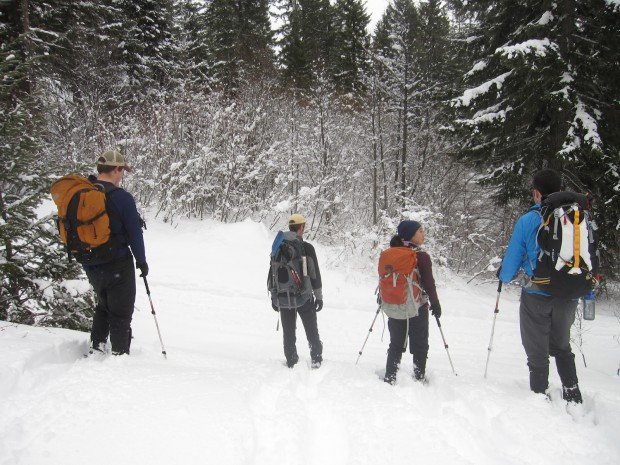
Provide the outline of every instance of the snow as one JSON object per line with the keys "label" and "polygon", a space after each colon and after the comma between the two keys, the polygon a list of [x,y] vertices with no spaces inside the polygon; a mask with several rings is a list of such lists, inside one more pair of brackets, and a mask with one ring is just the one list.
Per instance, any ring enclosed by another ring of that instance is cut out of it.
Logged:
{"label": "snow", "polygon": [[609,6],[615,10],[620,10],[620,0],[605,0],[605,1]]}
{"label": "snow", "polygon": [[487,60],[481,60],[474,64],[474,65],[471,70],[466,73],[464,77],[470,77],[477,73],[478,72],[484,70],[487,66],[488,64]]}
{"label": "snow", "polygon": [[315,243],[324,279],[325,308],[318,315],[325,360],[320,370],[310,370],[308,349],[300,323],[297,334],[300,363],[292,370],[283,365],[281,332],[276,332],[277,314],[271,310],[265,288],[268,256],[274,232],[251,220],[233,224],[181,219],[173,227],[151,218],[145,234],[150,268],[149,283],[168,358],[164,360],[147,297],[139,281],[131,356],[85,358],[88,334],[61,329],[28,327],[0,322],[0,463],[36,465],[163,464],[375,464],[379,463],[488,464],[616,464],[620,455],[620,379],[616,374],[620,352],[618,323],[608,306],[598,304],[596,320],[587,323],[583,349],[587,357],[588,369],[578,360],[578,372],[586,403],[568,407],[559,397],[560,382],[553,368],[551,378],[552,402],[529,392],[525,356],[519,340],[517,290],[508,288],[502,293],[487,381],[483,377],[496,294],[495,285],[472,286],[437,266],[435,272],[444,313],[441,322],[458,376],[453,375],[437,326],[430,327],[429,385],[413,382],[411,356],[405,353],[396,387],[382,383],[388,337],[382,341],[383,324],[379,316],[358,365],[354,364],[376,311],[374,267],[369,250],[344,263],[341,250]]}
{"label": "snow", "polygon": [[[588,111],[585,105],[579,100],[576,110],[575,121],[579,121],[586,133],[583,139],[586,141],[597,147],[601,146],[602,142],[598,133],[597,119],[592,116]],[[600,118],[600,115],[596,116]]]}
{"label": "snow", "polygon": [[554,43],[551,42],[546,38],[541,40],[535,39],[525,41],[521,43],[509,46],[498,47],[495,52],[511,59],[520,56],[534,54],[535,56],[544,57],[551,50],[558,50],[558,46]]}
{"label": "snow", "polygon": [[546,11],[541,17],[537,23],[539,25],[548,25],[554,18],[554,14],[550,11]]}
{"label": "snow", "polygon": [[468,89],[464,91],[463,95],[455,100],[457,106],[462,106],[467,107],[474,100],[485,94],[494,86],[500,90],[505,80],[512,72],[512,70],[502,74],[474,88]]}

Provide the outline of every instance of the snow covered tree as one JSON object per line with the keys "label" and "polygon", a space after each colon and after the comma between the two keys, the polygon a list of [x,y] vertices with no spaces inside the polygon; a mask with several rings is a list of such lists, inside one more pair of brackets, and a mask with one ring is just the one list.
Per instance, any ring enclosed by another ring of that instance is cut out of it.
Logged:
{"label": "snow covered tree", "polygon": [[169,88],[170,84],[169,79],[173,66],[172,23],[174,11],[172,0],[109,0],[118,10],[123,31],[121,37],[123,65],[132,91],[140,101],[150,93]]}
{"label": "snow covered tree", "polygon": [[51,218],[38,218],[37,209],[48,192],[50,179],[48,163],[40,158],[42,97],[38,92],[35,77],[36,63],[40,56],[36,53],[37,45],[32,39],[30,10],[28,0],[2,7],[0,29],[0,103],[0,163],[3,167],[0,177],[0,319],[29,324],[36,323],[80,329],[88,329],[88,313],[92,308],[91,292],[77,281],[68,281],[78,277],[80,268],[66,260],[51,223]]}
{"label": "snow covered tree", "polygon": [[213,63],[209,61],[208,35],[210,30],[206,13],[207,5],[195,0],[178,0],[175,4],[175,17],[173,33],[173,37],[176,58],[173,72],[176,87],[186,88],[198,92],[210,91],[212,85],[211,80]]}
{"label": "snow covered tree", "polygon": [[[519,2],[488,1],[466,2],[465,9],[474,23],[471,41],[477,59],[465,76],[467,88],[454,102],[461,112],[454,125],[466,138],[459,151],[462,159],[470,161],[484,171],[482,182],[499,187],[496,199],[503,203],[512,198],[526,198],[529,185],[528,175],[541,168],[550,167],[562,172],[568,188],[592,192],[606,205],[603,218],[609,218],[609,212],[620,213],[620,203],[617,193],[613,194],[602,184],[618,186],[618,147],[612,139],[605,140],[603,130],[610,114],[604,107],[618,107],[617,101],[609,101],[604,92],[609,82],[600,72],[604,37],[618,15],[601,0],[567,0],[560,2],[527,0]],[[606,245],[617,250],[617,241]],[[606,19],[608,28],[603,27]]]}

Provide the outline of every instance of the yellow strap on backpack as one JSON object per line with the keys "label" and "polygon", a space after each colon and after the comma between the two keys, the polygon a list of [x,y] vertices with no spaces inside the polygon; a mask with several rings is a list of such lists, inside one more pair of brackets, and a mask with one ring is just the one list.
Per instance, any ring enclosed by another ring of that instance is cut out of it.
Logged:
{"label": "yellow strap on backpack", "polygon": [[573,268],[580,268],[580,216],[578,208],[575,208],[574,213],[574,243],[573,241],[574,251]]}

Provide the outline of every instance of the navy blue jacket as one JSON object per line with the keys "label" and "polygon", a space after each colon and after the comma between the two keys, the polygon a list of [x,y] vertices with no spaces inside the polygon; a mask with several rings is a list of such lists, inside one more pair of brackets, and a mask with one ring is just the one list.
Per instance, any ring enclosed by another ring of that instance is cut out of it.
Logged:
{"label": "navy blue jacket", "polygon": [[110,219],[110,228],[111,232],[121,245],[115,259],[122,259],[130,256],[131,252],[135,258],[137,266],[146,263],[145,249],[142,231],[142,222],[137,210],[136,204],[132,195],[128,192],[121,188],[117,188],[111,183],[105,181],[97,180],[92,183],[103,185],[106,192],[111,190],[107,195],[107,201],[108,212]]}

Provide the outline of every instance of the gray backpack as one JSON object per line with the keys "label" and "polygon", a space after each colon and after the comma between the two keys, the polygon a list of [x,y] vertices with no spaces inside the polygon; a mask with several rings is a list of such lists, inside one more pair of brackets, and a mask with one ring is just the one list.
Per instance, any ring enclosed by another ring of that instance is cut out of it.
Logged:
{"label": "gray backpack", "polygon": [[296,308],[302,305],[307,299],[302,299],[302,295],[307,293],[306,277],[307,273],[304,264],[305,260],[303,244],[295,232],[290,231],[286,232],[279,231],[272,246],[272,251],[270,257],[270,271],[268,279],[268,287],[271,297],[273,306],[277,308]]}

